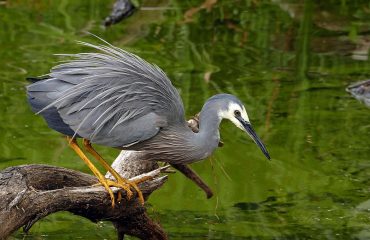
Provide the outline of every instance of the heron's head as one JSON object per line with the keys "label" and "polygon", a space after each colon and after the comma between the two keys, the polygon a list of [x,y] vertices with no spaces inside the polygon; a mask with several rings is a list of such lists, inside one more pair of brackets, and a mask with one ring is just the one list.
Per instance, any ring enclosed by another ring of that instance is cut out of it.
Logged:
{"label": "heron's head", "polygon": [[248,134],[259,147],[267,158],[270,159],[270,156],[265,146],[252,127],[246,110],[243,104],[238,98],[233,95],[227,94],[218,94],[209,99],[212,103],[212,101],[218,102],[218,115],[220,119],[228,119],[233,123],[239,128]]}

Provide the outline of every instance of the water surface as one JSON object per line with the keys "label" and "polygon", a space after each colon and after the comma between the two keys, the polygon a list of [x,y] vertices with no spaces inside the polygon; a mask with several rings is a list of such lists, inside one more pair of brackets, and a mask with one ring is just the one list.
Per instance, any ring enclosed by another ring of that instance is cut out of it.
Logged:
{"label": "water surface", "polygon": [[[367,1],[325,1],[319,4],[300,1],[222,1],[207,8],[199,8],[203,1],[143,1],[144,10],[139,11],[122,23],[105,30],[100,27],[102,21],[109,12],[110,4],[105,1],[60,0],[54,1],[0,1],[0,169],[21,164],[44,163],[90,172],[87,168],[69,148],[61,136],[48,128],[41,118],[31,113],[25,98],[25,77],[43,75],[59,60],[53,53],[75,53],[89,50],[76,44],[75,39],[96,43],[100,42],[83,32],[89,31],[98,35],[115,45],[133,52],[163,68],[180,92],[189,117],[198,112],[206,99],[214,94],[225,92],[237,95],[245,104],[254,127],[269,149],[272,159],[269,163],[251,140],[230,123],[226,122],[221,125],[221,136],[225,144],[210,159],[194,164],[194,168],[215,191],[215,196],[208,201],[200,190],[180,174],[171,175],[167,184],[149,199],[149,211],[152,217],[161,223],[172,239],[370,239],[370,167],[369,158],[370,110],[343,91],[350,83],[370,77],[368,54],[370,38],[369,5]],[[115,239],[114,228],[107,222],[95,224],[67,213],[59,213],[50,216],[35,224],[28,235],[18,232],[11,239]],[[99,151],[111,162],[119,152],[115,150],[99,146]]]}

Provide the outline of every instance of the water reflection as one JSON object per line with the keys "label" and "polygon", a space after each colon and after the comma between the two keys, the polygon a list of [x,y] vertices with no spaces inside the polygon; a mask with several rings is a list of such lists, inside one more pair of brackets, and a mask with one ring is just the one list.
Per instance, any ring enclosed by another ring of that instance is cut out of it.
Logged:
{"label": "water reflection", "polygon": [[[163,225],[172,239],[196,238],[207,239],[331,239],[369,238],[370,213],[366,210],[369,193],[370,168],[368,162],[370,151],[368,144],[370,111],[354,99],[344,90],[350,83],[370,78],[370,64],[366,57],[369,28],[367,1],[316,2],[258,1],[222,1],[207,9],[199,9],[191,17],[192,21],[184,22],[186,12],[201,5],[199,1],[161,1],[155,2],[164,9],[140,11],[125,22],[104,31],[99,26],[110,9],[104,1],[34,1],[34,3],[10,1],[0,8],[0,67],[0,133],[0,168],[20,164],[45,163],[89,171],[68,148],[63,138],[48,129],[43,121],[29,110],[25,98],[25,77],[43,74],[58,60],[52,53],[75,53],[87,50],[75,44],[73,40],[95,41],[81,32],[88,30],[119,46],[129,50],[158,65],[166,71],[180,92],[189,116],[198,112],[206,98],[216,93],[225,92],[235,94],[245,103],[252,122],[273,157],[271,162],[266,161],[252,142],[229,123],[223,123],[221,133],[225,145],[209,160],[193,166],[214,189],[216,196],[206,201],[202,192],[179,174],[173,175],[163,189],[153,194],[150,200],[151,215]],[[106,223],[96,225],[68,214],[58,213],[35,225],[26,239],[59,239],[80,238],[91,239],[114,238],[113,227]],[[118,152],[105,148],[98,149],[108,159],[113,159]],[[19,231],[14,238],[24,238]]]}

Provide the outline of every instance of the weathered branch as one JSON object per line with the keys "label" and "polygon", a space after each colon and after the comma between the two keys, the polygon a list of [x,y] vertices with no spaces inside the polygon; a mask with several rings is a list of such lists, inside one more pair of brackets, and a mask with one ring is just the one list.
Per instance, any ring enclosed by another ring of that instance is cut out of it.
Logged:
{"label": "weathered branch", "polygon": [[213,196],[213,192],[212,191],[207,184],[203,182],[203,181],[189,166],[182,164],[172,164],[173,167],[178,170],[191,180],[196,184],[205,192],[206,196],[208,199],[212,197]]}
{"label": "weathered branch", "polygon": [[[116,204],[115,208],[112,208],[110,199],[105,189],[99,186],[91,187],[92,184],[97,183],[97,179],[93,176],[72,170],[59,167],[44,165],[25,165],[5,169],[0,174],[0,237],[4,239],[16,230],[23,226],[27,232],[36,221],[52,213],[59,211],[69,211],[73,213],[87,218],[95,222],[101,220],[108,220],[113,222],[120,232],[121,235],[128,233],[141,238],[144,234],[134,235],[140,229],[147,228],[149,232],[158,232],[157,237],[150,238],[146,235],[144,239],[166,239],[165,233],[158,225],[154,223],[146,216],[145,209],[134,196],[130,201],[125,198],[126,192],[122,191],[123,198],[121,202]],[[157,177],[161,170],[155,170],[145,175],[150,175],[155,178],[150,181],[143,183],[139,186],[146,198],[155,190],[159,188],[167,180],[167,176]],[[140,225],[128,227],[127,222],[140,222]],[[126,225],[123,233],[121,225]],[[115,193],[120,190],[114,189]]]}
{"label": "weathered branch", "polygon": [[[89,219],[94,222],[105,220],[112,221],[118,233],[118,239],[122,239],[125,234],[135,236],[141,239],[168,239],[162,228],[148,217],[144,207],[139,202],[135,193],[131,199],[126,199],[126,191],[113,188],[115,194],[121,190],[122,200],[112,208],[109,196],[105,189],[100,186],[92,186],[98,180],[93,176],[69,169],[54,166],[42,165],[24,165],[8,168],[0,172],[0,239],[5,239],[13,232],[22,227],[27,231],[41,218],[58,211],[67,211]],[[160,167],[156,161],[142,161],[143,153],[130,151],[122,151],[111,166],[126,179],[134,180],[146,176],[150,176],[151,180],[139,184],[145,199],[155,190],[162,186],[167,181],[167,176],[159,176],[170,166]],[[195,172],[185,165],[173,165],[180,171],[204,190],[208,197],[212,197],[212,191]],[[195,118],[189,121],[189,127],[196,131],[199,121]],[[108,172],[106,178],[113,178]]]}

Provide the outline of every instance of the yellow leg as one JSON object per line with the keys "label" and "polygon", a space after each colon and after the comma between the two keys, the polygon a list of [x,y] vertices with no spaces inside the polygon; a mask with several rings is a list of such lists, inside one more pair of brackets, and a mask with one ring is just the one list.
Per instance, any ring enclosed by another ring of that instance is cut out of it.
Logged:
{"label": "yellow leg", "polygon": [[113,192],[110,188],[109,183],[107,180],[91,162],[83,152],[80,148],[76,140],[77,139],[72,139],[71,137],[67,136],[67,139],[69,143],[69,145],[78,155],[86,164],[97,178],[98,178],[99,181],[104,187],[108,192],[110,196],[112,202],[112,206],[113,208],[115,204],[115,200]]}
{"label": "yellow leg", "polygon": [[140,179],[136,181],[130,181],[126,179],[125,179],[121,176],[108,164],[106,162],[95,149],[91,146],[91,142],[87,139],[83,139],[84,147],[85,145],[86,151],[87,151],[93,155],[103,166],[106,170],[110,172],[117,182],[111,181],[108,180],[110,186],[114,186],[126,190],[127,194],[127,198],[130,199],[132,196],[132,192],[129,187],[132,187],[137,191],[139,200],[141,204],[144,204],[144,200],[143,195],[141,191],[137,185],[138,183],[146,181],[149,178],[141,179]]}

